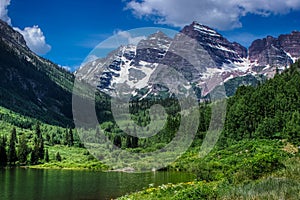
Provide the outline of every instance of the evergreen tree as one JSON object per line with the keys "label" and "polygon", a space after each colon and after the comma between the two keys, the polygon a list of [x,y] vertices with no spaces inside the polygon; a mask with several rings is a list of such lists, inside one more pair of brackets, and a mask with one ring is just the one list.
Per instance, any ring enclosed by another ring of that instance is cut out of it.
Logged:
{"label": "evergreen tree", "polygon": [[40,130],[40,125],[39,121],[36,125],[35,129],[35,133],[37,137],[38,138],[42,138],[41,129]]}
{"label": "evergreen tree", "polygon": [[17,156],[16,147],[16,130],[17,129],[13,128],[11,134],[9,142],[8,157],[8,161],[10,165],[14,165],[17,160],[18,160]]}
{"label": "evergreen tree", "polygon": [[126,148],[131,148],[132,147],[131,136],[127,135],[126,138]]}
{"label": "evergreen tree", "polygon": [[56,155],[56,160],[60,162],[62,159],[59,152],[57,152]]}
{"label": "evergreen tree", "polygon": [[34,145],[32,150],[31,152],[30,163],[33,164],[33,165],[38,163],[39,157],[39,147],[38,140],[35,136],[34,138],[34,142],[33,140]]}
{"label": "evergreen tree", "polygon": [[65,129],[65,138],[63,144],[65,145],[69,145],[70,137],[68,129]]}
{"label": "evergreen tree", "polygon": [[290,141],[297,145],[300,145],[300,113],[297,111],[295,111],[292,115],[292,116],[291,120],[287,122],[286,127],[285,126],[284,131]]}
{"label": "evergreen tree", "polygon": [[138,146],[139,138],[137,137],[132,137],[132,148],[137,148]]}
{"label": "evergreen tree", "polygon": [[45,154],[44,149],[44,142],[42,138],[38,139],[38,156],[40,159],[44,159],[44,152]]}
{"label": "evergreen tree", "polygon": [[25,134],[22,134],[19,141],[18,152],[18,159],[20,162],[21,163],[26,163],[27,161],[27,157],[30,151],[29,150],[29,146],[28,148],[26,136]]}
{"label": "evergreen tree", "polygon": [[16,129],[14,126],[11,132],[11,139],[17,143],[17,136]]}
{"label": "evergreen tree", "polygon": [[121,148],[122,144],[121,136],[120,135],[116,135],[114,138],[113,144],[118,147]]}
{"label": "evergreen tree", "polygon": [[48,149],[46,149],[45,154],[45,161],[48,162],[49,162],[49,154]]}
{"label": "evergreen tree", "polygon": [[137,136],[136,138],[137,134],[136,126],[134,126],[133,134],[134,136],[133,135],[131,142],[132,140],[132,148],[137,148],[138,147],[138,143],[139,139]]}
{"label": "evergreen tree", "polygon": [[68,146],[73,146],[74,144],[74,138],[72,129],[70,127],[69,132],[69,137]]}
{"label": "evergreen tree", "polygon": [[7,163],[7,159],[6,146],[6,138],[7,137],[3,136],[0,139],[0,167],[5,167]]}

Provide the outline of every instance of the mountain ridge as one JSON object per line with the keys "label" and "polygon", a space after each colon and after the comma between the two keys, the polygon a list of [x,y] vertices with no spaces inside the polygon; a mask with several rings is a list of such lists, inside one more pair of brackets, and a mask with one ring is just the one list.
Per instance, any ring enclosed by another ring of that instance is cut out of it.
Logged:
{"label": "mountain ridge", "polygon": [[[165,65],[170,66],[185,77],[190,83],[195,84],[202,89],[203,96],[207,95],[215,87],[222,83],[235,78],[249,75],[259,77],[262,75],[268,78],[273,77],[276,73],[281,71],[297,60],[300,56],[297,50],[298,48],[300,52],[300,36],[299,32],[295,31],[290,34],[281,35],[277,38],[269,37],[262,39],[255,40],[248,49],[236,42],[231,42],[216,31],[207,26],[194,22],[192,24],[185,26],[173,39],[161,32],[155,33],[142,40],[136,45],[128,45],[118,49],[105,58],[98,59],[81,67],[76,73],[77,78],[82,79],[86,78],[87,82],[90,82],[104,92],[109,92],[113,90],[121,83],[125,85],[129,88],[136,88],[140,89],[146,87],[145,82],[149,83],[148,91],[153,90],[154,79],[157,78],[158,71]],[[87,77],[84,73],[84,71],[97,72]],[[132,91],[133,95],[138,91]]]}
{"label": "mountain ridge", "polygon": [[65,126],[73,124],[72,119],[71,100],[74,75],[70,73],[46,59],[39,57],[28,48],[22,35],[16,31],[6,23],[0,20],[0,94],[1,98],[0,103],[2,106],[27,116],[34,117],[47,123]]}

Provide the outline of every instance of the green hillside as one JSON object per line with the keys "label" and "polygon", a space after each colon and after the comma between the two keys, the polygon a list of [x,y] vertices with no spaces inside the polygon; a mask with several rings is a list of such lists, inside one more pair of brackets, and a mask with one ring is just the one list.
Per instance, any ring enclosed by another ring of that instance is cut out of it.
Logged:
{"label": "green hillside", "polygon": [[256,86],[243,86],[238,89],[235,96],[228,99],[228,103],[225,127],[219,140],[217,145],[206,157],[202,158],[199,155],[201,143],[206,133],[199,129],[197,138],[191,148],[179,159],[170,166],[168,170],[188,171],[197,174],[197,179],[192,182],[173,185],[169,184],[154,188],[150,186],[144,190],[140,192],[125,196],[119,199],[178,199],[298,199],[300,192],[300,156],[299,152],[300,144],[300,89],[299,85],[300,81],[300,64],[298,61],[281,75],[276,75],[274,79],[270,79],[264,84]]}
{"label": "green hillside", "polygon": [[46,124],[42,123],[36,119],[20,115],[3,107],[0,107],[0,166],[4,167],[9,166],[9,167],[18,166],[31,166],[36,168],[73,169],[106,170],[107,168],[92,156],[89,153],[83,146],[75,130]]}
{"label": "green hillside", "polygon": [[72,113],[71,104],[74,75],[49,61],[36,55],[27,48],[22,36],[6,23],[0,20],[1,27],[0,34],[0,105],[23,115],[40,119],[40,120],[49,124],[65,126],[72,125]]}

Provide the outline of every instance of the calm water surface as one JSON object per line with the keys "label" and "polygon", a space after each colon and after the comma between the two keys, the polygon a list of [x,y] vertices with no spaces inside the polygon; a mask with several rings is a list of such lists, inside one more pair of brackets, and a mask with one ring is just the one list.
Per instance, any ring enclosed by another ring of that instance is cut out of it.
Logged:
{"label": "calm water surface", "polygon": [[18,169],[0,170],[0,200],[64,200],[73,199],[77,200],[108,199],[115,198],[131,192],[137,191],[142,189],[150,184],[157,186],[162,184],[171,183],[185,182],[193,180],[195,177],[190,174],[179,172],[164,172],[142,173],[97,172],[81,171],[53,170]]}

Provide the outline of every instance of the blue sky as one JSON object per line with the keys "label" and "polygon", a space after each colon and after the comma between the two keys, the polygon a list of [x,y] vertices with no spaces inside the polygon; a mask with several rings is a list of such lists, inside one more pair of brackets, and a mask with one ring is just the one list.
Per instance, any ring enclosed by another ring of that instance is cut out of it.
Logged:
{"label": "blue sky", "polygon": [[222,34],[232,41],[237,41],[245,46],[249,46],[251,41],[255,39],[264,37],[268,35],[277,36],[282,33],[289,33],[294,30],[300,30],[300,0],[254,0],[250,1],[242,0],[218,0],[214,1],[210,0],[184,0],[140,0],[136,1],[132,0],[60,0],[0,0],[0,18],[8,22],[26,37],[24,38],[32,41],[31,47],[34,51],[58,64],[65,66],[70,66],[72,70],[79,66],[94,47],[101,42],[114,34],[131,29],[145,27],[162,27],[177,30],[195,20],[217,29]]}

